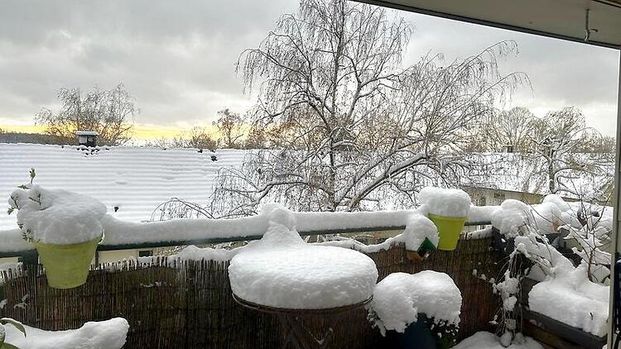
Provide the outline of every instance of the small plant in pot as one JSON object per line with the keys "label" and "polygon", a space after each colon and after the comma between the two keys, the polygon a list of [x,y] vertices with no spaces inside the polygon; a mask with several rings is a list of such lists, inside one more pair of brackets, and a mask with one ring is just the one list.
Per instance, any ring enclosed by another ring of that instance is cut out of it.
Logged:
{"label": "small plant in pot", "polygon": [[424,206],[428,217],[437,227],[440,239],[437,248],[440,250],[451,251],[456,248],[460,235],[467,220],[471,204],[471,200],[468,194],[462,190],[456,189],[448,189],[433,187],[427,187],[422,189],[419,195],[420,201]]}
{"label": "small plant in pot", "polygon": [[30,183],[20,186],[18,190],[14,191],[9,198],[9,214],[17,210],[17,223],[22,232],[24,239],[34,245],[46,270],[47,279],[49,287],[64,289],[77,287],[85,283],[88,275],[89,269],[97,247],[103,236],[103,228],[99,220],[107,213],[105,205],[91,197],[62,190],[52,190],[46,189],[32,183],[35,173],[32,168]]}

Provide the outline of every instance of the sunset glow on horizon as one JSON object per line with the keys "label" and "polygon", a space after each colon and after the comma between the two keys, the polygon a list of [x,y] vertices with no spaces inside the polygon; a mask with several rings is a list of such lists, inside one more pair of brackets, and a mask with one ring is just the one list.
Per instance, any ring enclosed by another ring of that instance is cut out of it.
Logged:
{"label": "sunset glow on horizon", "polygon": [[[184,127],[176,126],[167,126],[151,124],[134,124],[132,138],[136,140],[144,140],[170,139],[177,137],[190,130],[193,126]],[[41,125],[11,124],[0,123],[0,129],[6,132],[35,133],[45,133],[45,127]],[[217,134],[217,128],[211,125],[194,125],[200,127],[204,127],[212,134]]]}

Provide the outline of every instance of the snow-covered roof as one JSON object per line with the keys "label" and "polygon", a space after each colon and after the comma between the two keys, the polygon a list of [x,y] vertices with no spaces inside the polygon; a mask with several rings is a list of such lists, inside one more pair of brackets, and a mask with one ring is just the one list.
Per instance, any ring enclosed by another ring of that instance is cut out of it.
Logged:
{"label": "snow-covered roof", "polygon": [[[101,201],[106,205],[108,213],[123,221],[138,222],[149,220],[154,209],[160,204],[174,197],[201,204],[207,204],[219,169],[224,166],[241,167],[248,150],[218,150],[214,153],[206,151],[200,153],[195,149],[170,149],[135,147],[99,147],[95,151],[74,146],[67,146],[32,144],[10,144],[0,143],[0,230],[16,229],[15,215],[6,215],[9,194],[19,185],[29,181],[28,173],[31,167],[36,169],[35,183],[50,189],[62,189],[91,196]],[[480,165],[474,167],[462,185],[545,194],[545,176],[541,175],[541,163],[532,160],[531,156],[516,154],[481,154],[476,156]],[[594,188],[593,183],[601,181],[601,176],[579,181],[580,186]],[[609,163],[610,177],[614,170],[614,161]]]}
{"label": "snow-covered roof", "polygon": [[[462,182],[462,186],[496,189],[518,192],[525,192],[545,195],[549,195],[547,165],[542,157],[533,154],[517,153],[484,153],[471,156],[470,162],[474,164],[469,172]],[[564,177],[563,182],[567,184],[570,190],[580,193],[588,199],[594,196],[598,196],[614,178],[614,154],[579,154],[575,156],[586,164],[597,164],[597,169],[586,171],[571,171],[563,172]],[[561,196],[572,197],[577,196],[566,192],[561,192]]]}
{"label": "snow-covered roof", "polygon": [[77,131],[74,133],[78,136],[97,136],[98,134],[98,132],[94,131]]}
{"label": "snow-covered roof", "polygon": [[138,222],[148,220],[157,205],[175,197],[202,204],[206,204],[213,190],[212,185],[219,169],[224,166],[239,166],[243,161],[245,152],[240,150],[218,150],[214,153],[205,151],[200,153],[195,149],[169,149],[134,147],[101,147],[97,152],[78,150],[78,146],[67,146],[32,144],[0,144],[0,230],[12,229],[16,228],[15,214],[7,215],[9,194],[19,185],[29,182],[29,168],[35,168],[36,174],[35,183],[50,189],[63,189],[91,196],[101,201],[106,205],[108,213],[123,221]]}

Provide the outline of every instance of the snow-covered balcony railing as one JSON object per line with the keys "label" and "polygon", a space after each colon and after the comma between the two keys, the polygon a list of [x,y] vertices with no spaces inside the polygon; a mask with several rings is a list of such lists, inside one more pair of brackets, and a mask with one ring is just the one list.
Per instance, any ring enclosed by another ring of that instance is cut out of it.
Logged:
{"label": "snow-covered balcony railing", "polygon": [[[174,246],[206,244],[260,239],[268,226],[268,216],[260,215],[233,219],[186,219],[141,223],[125,222],[108,215],[103,218],[102,223],[104,227],[104,239],[98,247],[99,251],[152,248]],[[418,210],[403,210],[400,211],[350,212],[294,212],[298,233],[303,236],[343,233],[357,233],[378,231],[405,230],[408,219]],[[18,257],[31,254],[35,251],[32,245],[24,240],[20,229],[0,231],[2,239],[0,246],[0,257]],[[490,215],[495,207],[482,207],[472,206],[466,226],[490,225]]]}

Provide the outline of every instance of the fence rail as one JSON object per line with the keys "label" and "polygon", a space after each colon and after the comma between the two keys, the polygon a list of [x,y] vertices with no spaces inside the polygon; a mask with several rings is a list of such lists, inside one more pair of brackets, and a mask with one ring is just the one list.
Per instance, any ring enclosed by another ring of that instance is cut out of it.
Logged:
{"label": "fence rail", "polygon": [[[389,220],[394,213],[374,212],[342,213],[335,213],[335,215],[350,215],[349,220],[360,218],[362,222],[346,225],[338,229],[339,224],[329,224],[318,222],[310,222],[315,214],[311,213],[295,213],[303,218],[303,224],[297,228],[300,236],[312,236],[333,234],[356,233],[383,231],[393,231],[404,230],[406,226],[403,222],[406,211],[401,211],[399,216],[395,216],[395,224],[390,224]],[[124,241],[128,239],[111,238],[105,237],[103,242],[98,246],[97,251],[106,251],[136,249],[145,249],[176,246],[213,244],[218,243],[257,240],[262,238],[262,234],[257,232],[257,225],[253,226],[249,223],[257,223],[256,216],[248,218],[249,235],[240,234],[229,236],[224,236],[205,233],[203,238],[184,238],[159,241],[150,241],[146,238],[142,241],[132,241],[120,243],[114,243],[118,241]],[[37,254],[30,244],[12,242],[13,246],[17,245],[20,247],[3,251],[3,244],[0,244],[0,258],[19,257],[27,261],[36,261]],[[223,220],[210,220],[218,223],[218,228],[226,229],[229,220],[231,226],[235,225],[239,230],[240,219],[232,220],[221,219]],[[0,231],[0,235],[12,240],[21,239],[21,232],[17,229],[10,231]],[[466,222],[465,226],[475,226],[492,225],[489,221]],[[157,225],[164,222],[145,223],[140,226],[145,227]],[[374,218],[378,219],[378,225],[366,222]],[[206,230],[214,230],[211,226],[205,224]],[[120,235],[124,233],[117,230],[114,235]],[[174,231],[166,236],[175,236]],[[193,220],[198,223],[202,220]]]}
{"label": "fence rail", "polygon": [[[49,288],[41,266],[16,272],[4,271],[6,304],[0,311],[0,316],[12,317],[32,326],[48,330],[62,330],[81,327],[86,321],[103,320],[119,316],[126,318],[131,325],[125,349],[142,348],[249,348],[264,349],[282,346],[282,334],[277,319],[273,316],[250,311],[236,304],[232,298],[227,269],[229,262],[199,261],[186,261],[179,264],[163,258],[152,264],[142,264],[135,261],[122,262],[110,270],[101,265],[90,272],[88,283],[78,288],[63,290]],[[422,270],[435,270],[449,274],[460,290],[463,298],[459,338],[464,338],[483,330],[494,330],[490,322],[500,307],[499,298],[489,283],[472,275],[474,269],[493,278],[502,274],[503,256],[490,249],[491,238],[469,239],[462,238],[456,251],[436,251],[424,261],[410,260],[404,245],[396,245],[389,249],[366,254],[377,264],[380,280],[394,272],[416,273]],[[367,319],[367,313],[363,308],[339,317],[334,328],[334,340],[330,348],[366,349],[382,347],[383,338]],[[322,315],[304,323],[312,329],[320,329],[331,320]]]}

